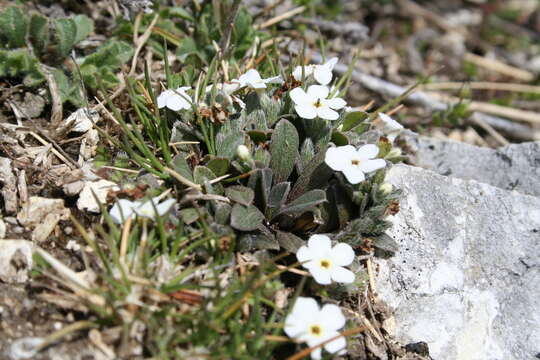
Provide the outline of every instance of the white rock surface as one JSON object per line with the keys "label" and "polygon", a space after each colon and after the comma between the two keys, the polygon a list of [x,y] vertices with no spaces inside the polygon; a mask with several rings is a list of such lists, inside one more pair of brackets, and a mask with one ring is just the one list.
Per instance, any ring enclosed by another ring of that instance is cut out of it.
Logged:
{"label": "white rock surface", "polygon": [[24,283],[29,279],[28,275],[33,265],[32,253],[33,253],[34,246],[32,242],[24,240],[0,240],[0,281],[7,283]]}
{"label": "white rock surface", "polygon": [[42,223],[49,214],[56,214],[59,216],[59,220],[68,220],[70,213],[69,209],[65,208],[63,199],[56,199],[34,196],[29,198],[29,202],[25,203],[20,212],[18,213],[17,218],[20,224],[24,226],[32,226],[34,227]]}
{"label": "white rock surface", "polygon": [[89,212],[98,213],[100,212],[100,208],[98,203],[96,200],[96,196],[100,203],[104,204],[106,203],[107,195],[109,191],[116,191],[120,188],[113,182],[106,180],[101,180],[95,181],[89,182],[91,181],[86,182],[84,187],[79,196],[77,203],[77,207],[81,210],[85,210]]}
{"label": "white rock surface", "polygon": [[403,137],[414,152],[412,160],[415,165],[434,171],[442,175],[470,180],[475,180],[508,190],[516,190],[525,194],[540,196],[540,142],[531,142],[511,145],[495,149],[473,146],[464,143],[420,136],[410,132],[407,136]]}
{"label": "white rock surface", "polygon": [[395,338],[404,343],[427,342],[433,358],[439,360],[516,360],[533,359],[540,351],[540,199],[476,182],[441,176],[423,169],[401,165],[392,167],[386,180],[404,190],[400,212],[392,219],[394,226],[387,232],[400,244],[400,249],[392,259],[378,261],[380,268],[376,281],[379,296],[394,309],[396,323]]}

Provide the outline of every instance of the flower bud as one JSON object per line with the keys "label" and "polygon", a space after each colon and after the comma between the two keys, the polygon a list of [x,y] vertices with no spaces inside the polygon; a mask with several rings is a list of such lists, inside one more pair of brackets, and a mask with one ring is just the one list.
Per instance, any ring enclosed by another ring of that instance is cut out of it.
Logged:
{"label": "flower bud", "polygon": [[250,159],[251,157],[251,155],[249,149],[244,145],[239,145],[237,148],[236,153],[239,159],[246,161]]}
{"label": "flower bud", "polygon": [[385,194],[386,195],[390,194],[393,190],[393,185],[389,183],[384,183],[380,185],[379,190]]}

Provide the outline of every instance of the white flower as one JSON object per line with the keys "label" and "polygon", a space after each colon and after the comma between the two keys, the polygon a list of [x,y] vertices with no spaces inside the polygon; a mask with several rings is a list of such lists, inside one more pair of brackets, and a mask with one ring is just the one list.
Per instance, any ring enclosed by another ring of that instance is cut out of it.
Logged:
{"label": "white flower", "polygon": [[[286,317],[284,331],[290,337],[302,342],[306,342],[309,347],[318,345],[332,338],[337,337],[336,339],[328,342],[324,345],[324,349],[330,353],[342,355],[346,354],[346,341],[344,337],[339,334],[338,330],[344,327],[346,320],[339,307],[333,304],[326,304],[320,309],[318,303],[312,298],[298,297],[290,314]],[[322,348],[320,347],[312,351],[311,357],[316,360],[321,359]]]}
{"label": "white flower", "polygon": [[338,110],[346,106],[346,102],[340,98],[334,98],[326,99],[329,95],[329,91],[328,87],[320,85],[311,85],[306,92],[300,87],[295,88],[290,91],[290,98],[294,101],[297,114],[304,119],[313,119],[317,117],[328,120],[338,120],[339,114],[334,110]]}
{"label": "white flower", "polygon": [[375,159],[380,150],[376,145],[368,144],[357,149],[351,145],[336,147],[332,147],[328,149],[325,155],[325,161],[328,166],[334,170],[343,172],[348,181],[352,184],[356,184],[365,180],[365,173],[369,173],[385,167],[387,163],[382,159]]}
{"label": "white flower", "polygon": [[389,116],[383,113],[379,113],[379,118],[374,123],[376,127],[380,129],[383,133],[387,135],[388,138],[392,143],[398,135],[404,130],[404,127],[398,122],[393,119]]}
{"label": "white flower", "polygon": [[343,283],[352,283],[355,277],[354,273],[344,267],[350,265],[354,259],[354,252],[350,245],[343,243],[339,243],[332,247],[330,238],[324,235],[313,235],[309,238],[307,246],[300,247],[296,254],[298,261],[302,262],[302,267],[307,268],[318,284],[327,285],[333,281]]}
{"label": "white flower", "polygon": [[174,111],[178,111],[184,109],[191,109],[191,97],[185,92],[191,87],[181,87],[175,90],[170,89],[165,91],[158,96],[157,101],[158,108],[166,107]]}
{"label": "white flower", "polygon": [[237,81],[242,88],[246,86],[256,90],[268,88],[266,84],[273,83],[281,83],[281,76],[271,77],[273,78],[262,79],[258,71],[254,69],[250,69],[244,74],[240,76],[238,80],[233,80],[233,83]]}
{"label": "white flower", "polygon": [[[303,66],[304,70],[304,74],[305,78],[313,75],[315,79],[319,84],[323,85],[327,85],[331,82],[332,78],[332,71],[338,61],[338,57],[334,57],[326,62],[325,64],[319,65],[311,65]],[[293,77],[298,81],[302,81],[302,66],[297,66],[293,72]]]}
{"label": "white flower", "polygon": [[125,199],[119,199],[113,206],[110,210],[109,214],[114,222],[118,224],[124,223],[127,219],[135,216],[133,209],[140,204],[136,202]]}
{"label": "white flower", "polygon": [[121,199],[116,202],[109,212],[109,214],[114,222],[118,224],[122,224],[129,218],[136,216],[144,217],[152,219],[156,219],[156,215],[163,216],[169,211],[176,202],[174,199],[169,199],[159,203],[159,196],[146,201],[132,201],[125,199]]}

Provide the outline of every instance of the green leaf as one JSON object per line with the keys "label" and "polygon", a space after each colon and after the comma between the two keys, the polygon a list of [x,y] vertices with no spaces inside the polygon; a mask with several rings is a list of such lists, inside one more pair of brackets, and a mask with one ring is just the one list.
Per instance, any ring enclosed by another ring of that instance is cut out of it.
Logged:
{"label": "green leaf", "polygon": [[33,14],[30,20],[29,33],[32,44],[37,53],[42,53],[45,49],[48,44],[50,36],[49,29],[49,23],[47,18],[38,14]]}
{"label": "green leaf", "polygon": [[230,186],[230,187],[226,188],[225,193],[227,197],[231,200],[243,205],[248,206],[252,204],[254,199],[255,195],[254,191],[250,188],[238,185]]}
{"label": "green leaf", "polygon": [[271,190],[269,195],[267,207],[271,208],[280,209],[287,199],[290,189],[290,182],[281,182],[283,183],[276,184]]}
{"label": "green leaf", "polygon": [[337,131],[333,131],[332,135],[331,140],[336,146],[344,146],[349,144],[349,141],[347,137],[344,133]]}
{"label": "green leaf", "polygon": [[348,131],[354,128],[359,125],[367,119],[369,115],[365,112],[357,111],[355,112],[350,112],[345,115],[345,119],[344,119],[342,127],[342,131]]}
{"label": "green leaf", "polygon": [[211,185],[210,186],[209,182],[217,177],[209,168],[202,166],[196,166],[193,173],[194,182],[201,185],[204,185],[208,193],[217,194],[223,194],[223,186],[219,183]]}
{"label": "green leaf", "polygon": [[243,252],[261,250],[279,250],[279,244],[275,237],[270,233],[264,233],[258,232],[256,233],[250,233],[241,235],[238,241],[237,246],[237,251]]}
{"label": "green leaf", "polygon": [[299,155],[298,151],[299,143],[299,136],[297,130],[289,121],[283,119],[277,124],[271,139],[270,149],[271,157],[270,164],[274,174],[274,183],[279,183],[287,180],[294,168],[297,159]]}
{"label": "green leaf", "polygon": [[320,150],[304,168],[304,170],[300,175],[293,187],[288,198],[294,200],[302,194],[309,190],[326,187],[329,178],[333,175],[333,170],[328,167],[324,162],[326,148]]}
{"label": "green leaf", "polygon": [[317,189],[308,192],[301,196],[295,200],[288,204],[277,213],[274,217],[279,215],[286,214],[300,214],[307,211],[311,210],[318,205],[326,201],[326,193],[322,190]]}
{"label": "green leaf", "polygon": [[188,180],[193,181],[193,175],[190,167],[185,158],[185,154],[178,154],[180,155],[176,155],[173,159],[173,169]]}
{"label": "green leaf", "polygon": [[193,223],[199,219],[199,211],[198,211],[194,208],[187,208],[179,211],[179,215],[182,220],[185,224],[189,224]]}
{"label": "green leaf", "polygon": [[303,143],[301,148],[299,160],[297,164],[297,170],[300,175],[306,167],[308,163],[312,160],[315,154],[315,150],[314,145],[311,139],[310,138],[306,138]]}
{"label": "green leaf", "polygon": [[306,242],[297,236],[289,232],[276,231],[276,237],[278,242],[281,247],[288,251],[292,253],[296,253],[300,247],[305,246]]}
{"label": "green leaf", "polygon": [[399,250],[399,246],[394,239],[389,236],[385,234],[383,234],[373,239],[373,245],[374,247],[382,252],[383,257],[388,257],[393,255]]}
{"label": "green leaf", "polygon": [[19,8],[14,6],[10,6],[3,11],[0,15],[0,37],[6,39],[9,48],[19,48],[25,46],[25,39],[27,34],[28,24],[27,18]]}
{"label": "green leaf", "polygon": [[212,170],[212,172],[218,176],[218,177],[222,176],[226,174],[228,170],[230,165],[230,161],[226,158],[218,157],[212,159],[207,163],[207,167]]}
{"label": "green leaf", "polygon": [[94,25],[93,20],[85,15],[78,15],[73,18],[76,25],[76,31],[75,44],[87,38],[94,30]]}
{"label": "green leaf", "polygon": [[231,226],[236,229],[242,231],[252,231],[257,229],[261,224],[264,219],[264,216],[255,206],[251,205],[247,207],[239,204],[235,204],[232,209],[231,216]]}
{"label": "green leaf", "polygon": [[229,223],[229,218],[231,213],[232,207],[228,204],[219,202],[216,206],[214,215],[214,219],[216,223],[223,225],[225,225]]}
{"label": "green leaf", "polygon": [[176,7],[171,7],[168,9],[170,17],[178,17],[188,21],[195,22],[195,20],[190,13],[186,11],[183,7],[178,6]]}
{"label": "green leaf", "polygon": [[77,32],[77,27],[75,21],[71,18],[59,18],[54,21],[54,25],[56,30],[57,46],[57,54],[63,58],[69,55],[69,54],[76,42]]}

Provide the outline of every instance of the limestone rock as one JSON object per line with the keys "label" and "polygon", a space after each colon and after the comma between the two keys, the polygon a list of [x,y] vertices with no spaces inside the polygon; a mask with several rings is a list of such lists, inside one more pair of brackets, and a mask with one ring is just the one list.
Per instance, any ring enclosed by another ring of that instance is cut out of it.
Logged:
{"label": "limestone rock", "polygon": [[24,240],[0,240],[0,281],[7,283],[23,283],[27,281],[29,272],[32,268],[33,262],[32,255],[34,246],[32,242]]}
{"label": "limestone rock", "polygon": [[387,233],[400,244],[400,249],[392,259],[378,261],[380,268],[376,281],[380,298],[393,308],[396,321],[395,338],[404,343],[427,342],[432,357],[438,360],[463,360],[468,359],[510,360],[533,359],[540,351],[540,297],[538,292],[540,288],[540,199],[513,191],[506,191],[486,184],[441,176],[423,169],[400,165],[389,170],[387,180],[404,191],[400,212],[391,219],[394,225]]}
{"label": "limestone rock", "polygon": [[404,137],[408,145],[415,153],[412,158],[414,164],[423,168],[429,169],[443,175],[470,180],[480,181],[507,190],[516,190],[525,194],[540,196],[540,142],[531,142],[511,145],[497,149],[484,148],[457,142],[414,135],[410,135]]}
{"label": "limestone rock", "polygon": [[95,181],[89,182],[91,181],[86,182],[84,187],[79,196],[77,203],[77,207],[81,210],[85,210],[89,212],[98,213],[100,212],[100,207],[96,199],[99,200],[99,203],[105,204],[107,199],[108,192],[114,190],[116,191],[120,189],[115,183],[107,180],[101,180]]}
{"label": "limestone rock", "polygon": [[18,213],[17,218],[20,224],[24,226],[30,226],[34,227],[42,223],[49,214],[59,214],[59,220],[68,220],[70,213],[69,209],[65,208],[63,199],[56,199],[34,196],[29,198],[28,202],[24,204],[22,210]]}
{"label": "limestone rock", "polygon": [[0,157],[0,182],[1,194],[3,199],[5,210],[7,214],[14,214],[17,210],[17,200],[16,177],[12,168],[12,161],[8,158]]}

